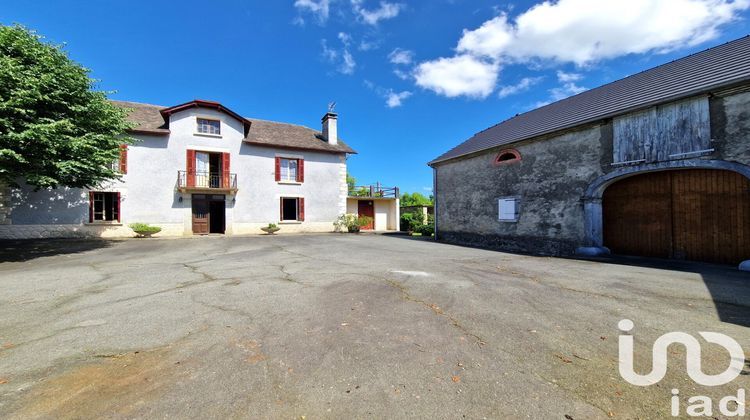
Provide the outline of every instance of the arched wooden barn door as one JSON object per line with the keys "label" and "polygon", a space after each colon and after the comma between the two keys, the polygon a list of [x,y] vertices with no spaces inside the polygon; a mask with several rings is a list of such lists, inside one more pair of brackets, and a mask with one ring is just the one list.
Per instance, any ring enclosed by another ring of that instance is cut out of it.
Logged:
{"label": "arched wooden barn door", "polygon": [[750,257],[750,180],[738,173],[724,170],[700,169],[681,170],[646,173],[626,178],[611,185],[604,191],[603,200],[604,244],[616,254],[682,259],[729,264],[736,264]]}

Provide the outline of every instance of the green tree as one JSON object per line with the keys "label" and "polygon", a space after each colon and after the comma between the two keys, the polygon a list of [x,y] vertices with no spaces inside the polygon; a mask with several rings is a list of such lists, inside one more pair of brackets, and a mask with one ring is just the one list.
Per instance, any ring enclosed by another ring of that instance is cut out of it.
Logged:
{"label": "green tree", "polygon": [[95,90],[96,81],[89,77],[89,70],[72,61],[61,46],[45,42],[43,37],[20,25],[8,26],[0,25],[0,183],[18,187],[19,178],[36,188],[65,186],[72,187],[92,187],[105,180],[118,178],[120,175],[113,163],[119,158],[120,145],[133,142],[124,134],[130,126],[126,119],[126,111],[108,101],[105,92]]}
{"label": "green tree", "polygon": [[348,190],[351,191],[353,190],[356,184],[356,178],[349,174],[349,173],[347,170],[346,177],[346,181],[348,186]]}
{"label": "green tree", "polygon": [[400,202],[401,206],[411,206],[428,205],[432,205],[433,201],[429,198],[418,192],[412,193],[405,193],[401,194],[401,200]]}

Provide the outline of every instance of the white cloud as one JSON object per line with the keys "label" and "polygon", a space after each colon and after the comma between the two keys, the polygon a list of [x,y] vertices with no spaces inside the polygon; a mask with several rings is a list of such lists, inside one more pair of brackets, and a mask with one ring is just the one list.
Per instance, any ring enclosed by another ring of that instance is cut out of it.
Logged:
{"label": "white cloud", "polygon": [[385,1],[381,1],[378,8],[369,10],[362,6],[364,0],[351,0],[353,10],[360,20],[366,24],[375,26],[380,21],[394,18],[398,16],[403,8],[403,4],[397,3],[393,3]]}
{"label": "white cloud", "polygon": [[523,92],[529,90],[533,86],[542,80],[542,77],[525,77],[520,80],[517,84],[511,85],[501,86],[498,92],[498,96],[502,98]]}
{"label": "white cloud", "polygon": [[557,101],[583,92],[587,90],[587,88],[576,85],[574,82],[568,82],[559,87],[550,90],[551,97],[553,101]]}
{"label": "white cloud", "polygon": [[321,42],[322,51],[322,55],[325,60],[336,65],[336,70],[341,73],[349,75],[354,73],[356,66],[356,61],[348,49],[348,35],[342,32],[343,33],[339,33],[339,38],[344,45],[341,50],[329,47],[327,40],[323,39]]}
{"label": "white cloud", "polygon": [[332,62],[338,59],[339,53],[337,50],[333,49],[328,46],[327,40],[323,39],[321,42],[322,52],[323,57],[328,61]]}
{"label": "white cloud", "polygon": [[[297,11],[310,13],[316,17],[319,23],[323,24],[328,20],[330,9],[330,0],[296,0],[293,6],[299,10]],[[295,21],[296,23],[303,24],[304,20],[300,15]]]}
{"label": "white cloud", "polygon": [[353,74],[356,67],[356,63],[353,57],[349,51],[345,49],[342,55],[343,60],[339,67],[339,71],[344,74],[348,75]]}
{"label": "white cloud", "polygon": [[633,53],[664,52],[687,46],[693,46],[716,37],[720,26],[737,18],[737,13],[750,7],[750,0],[615,0],[601,1],[579,0],[561,0],[541,2],[517,16],[514,22],[510,22],[505,14],[486,22],[476,30],[465,31],[458,45],[459,52],[494,57],[503,56],[517,60],[546,59],[562,62],[572,62],[580,65]]}
{"label": "white cloud", "polygon": [[409,65],[413,62],[413,58],[414,54],[412,51],[399,48],[395,48],[388,56],[389,60],[392,64],[401,65]]}
{"label": "white cloud", "polygon": [[558,70],[556,74],[557,74],[558,81],[562,83],[566,83],[575,82],[581,80],[583,76],[581,74],[577,73],[569,73],[559,70]]}
{"label": "white cloud", "polygon": [[402,106],[404,101],[413,95],[413,93],[409,91],[396,92],[392,89],[386,89],[382,87],[376,85],[372,82],[368,80],[365,80],[364,83],[367,88],[374,91],[378,95],[382,97],[386,100],[386,106],[389,108],[394,108]]}
{"label": "white cloud", "polygon": [[352,36],[344,32],[339,32],[338,37],[338,38],[342,43],[344,46],[348,48],[352,42]]}
{"label": "white cloud", "polygon": [[465,29],[456,49],[460,53],[469,53],[473,55],[494,58],[498,58],[506,51],[513,41],[513,30],[512,25],[508,23],[506,15],[501,15],[484,23],[477,29],[470,31]]}
{"label": "white cloud", "polygon": [[362,39],[359,44],[358,49],[358,50],[363,51],[368,51],[378,49],[380,46],[380,41],[376,40]]}
{"label": "white cloud", "polygon": [[401,107],[403,101],[411,96],[412,96],[412,92],[406,91],[400,92],[398,93],[391,91],[387,93],[386,100],[386,105],[390,108]]}
{"label": "white cloud", "polygon": [[[654,52],[662,53],[685,47],[694,46],[718,36],[720,27],[738,18],[738,12],[750,8],[750,0],[558,0],[539,3],[512,19],[506,12],[485,22],[474,30],[465,30],[456,47],[456,57],[442,58],[420,64],[417,68],[431,70],[439,68],[442,73],[456,75],[468,62],[485,63],[485,69],[494,68],[497,74],[500,70],[499,63],[524,63],[532,65],[541,61],[560,63],[572,63],[581,66],[625,55]],[[417,84],[447,96],[467,96],[484,97],[488,80],[497,80],[483,73],[481,78],[484,89],[475,88],[474,83],[464,83],[465,89],[457,89],[454,78],[448,77],[442,81],[432,77]],[[576,73],[562,73],[558,78],[567,92],[576,92]],[[495,63],[492,67],[486,63]]]}
{"label": "white cloud", "polygon": [[410,74],[408,72],[398,68],[397,68],[393,70],[393,73],[399,78],[403,80],[406,80],[410,78]]}
{"label": "white cloud", "polygon": [[417,85],[448,97],[467,96],[477,98],[484,98],[491,94],[496,85],[500,65],[496,62],[490,62],[468,55],[459,55],[451,58],[442,58],[432,61],[425,62],[418,65],[414,74]]}

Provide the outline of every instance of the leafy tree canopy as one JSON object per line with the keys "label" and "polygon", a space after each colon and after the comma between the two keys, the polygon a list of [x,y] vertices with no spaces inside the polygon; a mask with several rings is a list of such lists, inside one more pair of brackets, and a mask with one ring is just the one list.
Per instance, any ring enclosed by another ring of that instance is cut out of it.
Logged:
{"label": "leafy tree canopy", "polygon": [[405,206],[434,205],[433,200],[431,195],[429,198],[420,193],[416,192],[410,194],[405,192],[401,194],[401,198],[400,205]]}
{"label": "leafy tree canopy", "polygon": [[19,25],[9,26],[0,25],[0,183],[17,186],[20,179],[37,188],[65,186],[74,187],[92,187],[105,180],[116,178],[120,176],[113,164],[118,158],[120,145],[133,142],[123,134],[131,127],[126,118],[126,111],[108,101],[105,92],[94,90],[96,81],[89,77],[89,70],[72,61],[60,46],[45,42],[41,36]]}

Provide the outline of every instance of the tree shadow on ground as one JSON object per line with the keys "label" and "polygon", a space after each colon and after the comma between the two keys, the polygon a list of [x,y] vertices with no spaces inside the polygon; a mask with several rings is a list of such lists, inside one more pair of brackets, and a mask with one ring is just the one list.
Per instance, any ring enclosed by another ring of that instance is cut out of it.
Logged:
{"label": "tree shadow on ground", "polygon": [[100,239],[27,239],[23,240],[0,240],[0,263],[5,262],[23,262],[42,257],[70,254],[75,254],[92,250],[111,247],[116,241]]}

